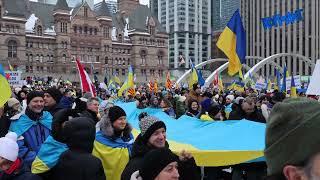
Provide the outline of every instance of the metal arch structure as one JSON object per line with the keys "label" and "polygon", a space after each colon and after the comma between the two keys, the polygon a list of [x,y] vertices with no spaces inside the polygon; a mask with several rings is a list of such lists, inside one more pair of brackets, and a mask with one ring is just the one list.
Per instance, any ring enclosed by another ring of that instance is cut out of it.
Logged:
{"label": "metal arch structure", "polygon": [[[205,81],[205,85],[203,86],[208,87],[213,80],[215,75],[215,74],[219,73],[218,74],[222,72],[223,71],[228,68],[229,62],[226,62],[226,63],[222,65],[210,74],[210,75]],[[262,57],[254,56],[246,56],[246,60],[252,59],[256,59],[260,60],[264,59]],[[245,64],[243,64],[244,69],[246,69],[248,71],[252,68]],[[257,77],[256,73],[255,75],[254,73],[253,76]]]}
{"label": "metal arch structure", "polygon": [[[228,59],[222,58],[218,58],[216,59],[211,59],[207,61],[202,62],[196,65],[195,64],[195,68],[201,67],[207,64],[209,64],[215,62],[224,62],[228,61]],[[184,73],[177,81],[177,82],[175,83],[180,84],[180,81],[181,83],[183,79],[184,80],[188,75],[189,74],[191,73],[191,69],[190,69]]]}
{"label": "metal arch structure", "polygon": [[[218,74],[222,72],[223,71],[228,68],[229,62],[226,62],[210,74],[210,76],[205,80],[205,84],[204,87],[208,87],[213,80],[215,75],[218,73]],[[251,69],[248,65],[244,64],[243,63],[242,67],[247,70],[247,71]],[[256,74],[252,74],[257,78],[258,76]]]}
{"label": "metal arch structure", "polygon": [[244,75],[244,79],[246,79],[248,78],[250,74],[254,74],[255,73],[261,68],[265,65],[269,63],[270,63],[279,67],[279,65],[276,65],[278,64],[273,61],[277,58],[278,58],[286,56],[290,56],[301,59],[305,62],[310,66],[314,68],[315,66],[315,62],[314,64],[311,60],[304,56],[298,54],[286,53],[278,53],[280,54],[275,54],[268,57],[262,60],[254,66]]}
{"label": "metal arch structure", "polygon": [[[228,67],[228,59],[224,58],[215,58],[217,59],[213,59],[206,61],[205,61],[196,65],[195,68],[201,67],[207,64],[209,64],[215,62],[226,62],[218,68],[207,78],[205,82],[211,82],[213,80],[214,76],[218,69],[218,72],[222,72],[224,70]],[[177,83],[178,84],[182,82],[188,75],[189,74],[191,73],[191,69],[187,71],[177,80],[176,84]],[[246,59],[257,59],[261,60],[263,59],[262,57],[252,56],[246,56]],[[250,67],[246,65],[244,65],[244,68],[248,70],[250,69]]]}

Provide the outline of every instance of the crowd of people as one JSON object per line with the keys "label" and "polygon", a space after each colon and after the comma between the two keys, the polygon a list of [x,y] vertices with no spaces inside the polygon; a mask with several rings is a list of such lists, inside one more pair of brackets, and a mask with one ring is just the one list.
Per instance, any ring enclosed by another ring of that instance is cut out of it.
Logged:
{"label": "crowd of people", "polygon": [[[194,84],[191,89],[168,89],[161,87],[155,93],[144,86],[138,86],[135,90],[135,95],[125,94],[121,98],[107,90],[99,89],[96,98],[90,93],[83,93],[75,87],[65,85],[54,87],[46,87],[26,86],[13,88],[12,96],[0,110],[0,180],[36,180],[40,179],[57,180],[67,179],[100,180],[169,180],[180,179],[184,180],[211,179],[261,179],[265,178],[276,179],[291,179],[320,177],[320,172],[317,168],[320,162],[318,144],[317,131],[320,124],[320,105],[318,101],[305,98],[288,98],[285,93],[276,91],[272,92],[255,91],[254,89],[247,89],[243,92],[228,90],[221,92],[213,88],[201,89],[200,84]],[[149,107],[160,109],[173,119],[179,121],[179,117],[184,115],[196,118],[202,121],[217,121],[240,120],[244,119],[260,123],[266,123],[266,138],[265,161],[235,165],[231,167],[198,167],[191,153],[183,151],[175,155],[170,149],[166,136],[167,126],[161,119],[146,113],[140,113],[139,118],[139,124],[140,132],[136,138],[133,136],[132,127],[126,118],[126,110],[116,105],[116,101],[131,102],[136,102],[137,108],[142,109]]]}

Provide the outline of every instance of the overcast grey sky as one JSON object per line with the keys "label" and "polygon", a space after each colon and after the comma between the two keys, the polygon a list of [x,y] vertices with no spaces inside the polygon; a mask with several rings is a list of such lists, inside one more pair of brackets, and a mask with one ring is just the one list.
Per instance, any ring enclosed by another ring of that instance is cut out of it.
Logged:
{"label": "overcast grey sky", "polygon": [[[149,5],[149,0],[140,0],[141,5],[142,4]],[[95,3],[101,2],[103,0],[94,0]],[[117,0],[113,0],[115,1]]]}

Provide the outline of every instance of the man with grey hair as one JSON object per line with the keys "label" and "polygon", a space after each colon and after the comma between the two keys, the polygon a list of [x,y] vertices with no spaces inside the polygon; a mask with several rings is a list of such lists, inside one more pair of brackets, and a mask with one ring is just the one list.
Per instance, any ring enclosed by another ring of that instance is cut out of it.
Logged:
{"label": "man with grey hair", "polygon": [[316,180],[320,179],[320,137],[318,133],[320,132],[320,103],[315,100],[311,100],[306,98],[290,98],[276,104],[272,109],[266,129],[265,156],[268,168],[268,175],[267,179],[272,180]]}
{"label": "man with grey hair", "polygon": [[100,119],[98,118],[99,106],[99,102],[98,98],[92,97],[90,97],[87,101],[86,103],[87,107],[87,109],[86,110],[81,112],[80,115],[80,117],[84,117],[91,118],[96,124]]}

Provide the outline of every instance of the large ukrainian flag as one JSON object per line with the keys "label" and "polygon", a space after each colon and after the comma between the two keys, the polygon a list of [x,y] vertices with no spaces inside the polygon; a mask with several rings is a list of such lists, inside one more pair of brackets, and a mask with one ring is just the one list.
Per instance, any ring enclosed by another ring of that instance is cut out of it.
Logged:
{"label": "large ukrainian flag", "polygon": [[125,103],[117,102],[116,104],[121,107],[126,111],[128,122],[132,125],[134,137],[139,134],[139,123],[138,116],[141,112],[145,112],[162,120],[166,124],[167,130],[167,140],[172,151],[179,154],[183,149],[189,152],[193,155],[198,166],[228,166],[243,163],[264,161],[264,156],[263,152],[265,145],[264,146],[265,132],[265,124],[245,120],[213,121],[202,121],[196,118],[183,115],[178,119],[174,119],[170,117],[160,109],[147,108],[145,109],[138,109],[135,102]]}
{"label": "large ukrainian flag", "polygon": [[245,30],[242,24],[241,16],[240,15],[239,10],[236,10],[232,17],[225,28],[223,32],[222,32],[216,45],[221,50],[222,50],[229,59],[229,61],[228,74],[232,76],[239,72],[241,69],[243,63],[245,63],[246,49],[246,35]]}

